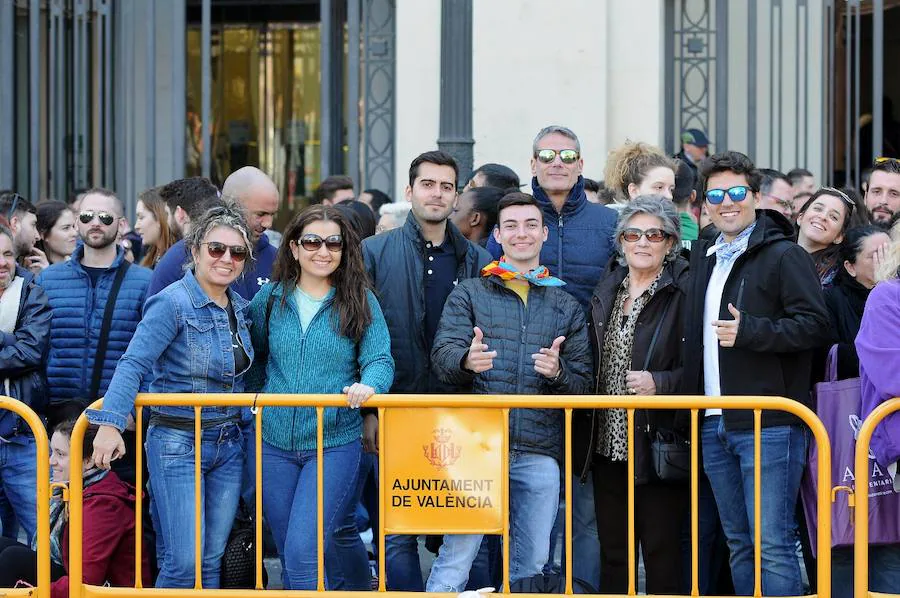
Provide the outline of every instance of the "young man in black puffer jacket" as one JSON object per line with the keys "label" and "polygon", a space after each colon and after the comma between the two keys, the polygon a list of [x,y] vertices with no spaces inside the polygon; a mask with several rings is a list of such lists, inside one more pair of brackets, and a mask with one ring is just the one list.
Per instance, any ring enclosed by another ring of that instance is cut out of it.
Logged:
{"label": "young man in black puffer jacket", "polygon": [[[504,259],[484,267],[481,278],[462,281],[447,299],[432,350],[432,365],[439,378],[447,384],[471,386],[471,392],[479,394],[581,394],[590,390],[592,359],[584,313],[578,301],[560,288],[565,284],[539,265],[540,250],[548,234],[539,205],[531,195],[517,192],[506,195],[499,203],[498,225],[493,234],[504,250]],[[563,438],[561,411],[552,409],[515,409],[510,413],[509,454],[511,539],[510,583],[540,574],[549,556],[550,536],[557,513]],[[466,587],[469,571],[481,543],[482,535],[447,535],[432,568],[426,587],[427,592],[459,592]]]}

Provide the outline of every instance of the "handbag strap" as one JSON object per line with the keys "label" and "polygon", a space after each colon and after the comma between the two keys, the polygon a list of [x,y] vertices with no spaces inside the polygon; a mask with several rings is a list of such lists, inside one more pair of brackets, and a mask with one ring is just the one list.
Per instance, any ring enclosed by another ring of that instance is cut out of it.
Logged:
{"label": "handbag strap", "polygon": [[[649,364],[660,334],[662,326],[672,302],[670,299],[665,305],[656,326],[650,342],[644,362],[642,370],[648,371]],[[645,417],[647,422],[645,431],[650,432],[650,421],[649,410],[644,409]]]}
{"label": "handbag strap", "polygon": [[123,259],[115,274],[105,307],[92,374],[90,390],[88,399],[92,401],[98,398],[99,390],[109,337],[110,329],[114,310],[118,293],[130,264],[128,260]]}
{"label": "handbag strap", "polygon": [[655,329],[651,339],[642,369],[642,370],[647,371],[654,350],[665,318],[672,302],[668,301],[664,307],[660,318]]}

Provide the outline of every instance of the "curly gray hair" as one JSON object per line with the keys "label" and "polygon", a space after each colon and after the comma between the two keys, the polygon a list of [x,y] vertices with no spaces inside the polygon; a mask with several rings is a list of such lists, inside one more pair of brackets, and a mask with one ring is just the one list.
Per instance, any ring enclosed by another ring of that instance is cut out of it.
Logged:
{"label": "curly gray hair", "polygon": [[253,245],[250,240],[250,230],[246,220],[243,208],[231,198],[224,198],[221,203],[206,210],[200,218],[191,223],[190,233],[185,237],[185,246],[188,251],[189,258],[185,266],[185,271],[194,267],[193,250],[199,250],[207,235],[212,229],[220,226],[232,229],[240,234],[248,250],[248,261],[253,259]]}
{"label": "curly gray hair", "polygon": [[640,214],[644,214],[658,218],[661,223],[661,229],[668,234],[673,241],[672,247],[665,258],[666,261],[672,261],[677,256],[681,248],[681,236],[680,219],[672,201],[661,195],[642,195],[626,204],[620,213],[614,237],[618,262],[622,265],[626,265],[622,243],[622,233],[627,228],[632,217]]}

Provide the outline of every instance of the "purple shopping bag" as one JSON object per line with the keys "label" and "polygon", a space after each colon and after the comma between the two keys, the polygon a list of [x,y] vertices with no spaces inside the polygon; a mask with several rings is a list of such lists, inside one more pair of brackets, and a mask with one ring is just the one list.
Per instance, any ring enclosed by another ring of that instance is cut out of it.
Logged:
{"label": "purple shopping bag", "polygon": [[[856,439],[862,421],[859,416],[860,406],[860,378],[837,380],[837,345],[829,351],[826,368],[826,381],[815,385],[816,410],[828,433],[832,446],[832,485],[856,488],[854,471]],[[892,480],[886,466],[876,462],[870,450],[869,455],[869,545],[900,543],[900,494],[894,492]],[[813,552],[817,549],[815,535],[817,523],[817,469],[818,451],[815,441],[810,441],[807,466],[801,486],[801,493]],[[854,530],[853,513],[849,507],[846,493],[839,493],[832,505],[832,547],[850,546],[854,545]],[[865,494],[857,492],[856,502],[865,499]]]}

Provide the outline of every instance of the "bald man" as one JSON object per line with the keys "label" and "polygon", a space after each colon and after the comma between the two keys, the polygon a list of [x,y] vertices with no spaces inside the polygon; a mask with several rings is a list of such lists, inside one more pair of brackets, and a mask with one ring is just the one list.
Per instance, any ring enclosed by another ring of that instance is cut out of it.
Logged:
{"label": "bald man", "polygon": [[[244,206],[254,245],[253,260],[246,265],[244,272],[231,286],[233,290],[249,301],[270,278],[277,251],[265,233],[271,227],[280,203],[279,191],[273,181],[263,171],[248,165],[233,172],[225,181],[223,185],[222,195],[232,199]],[[184,265],[188,258],[183,239],[172,246],[154,268],[153,276],[148,293],[148,298],[182,277],[184,272]]]}

